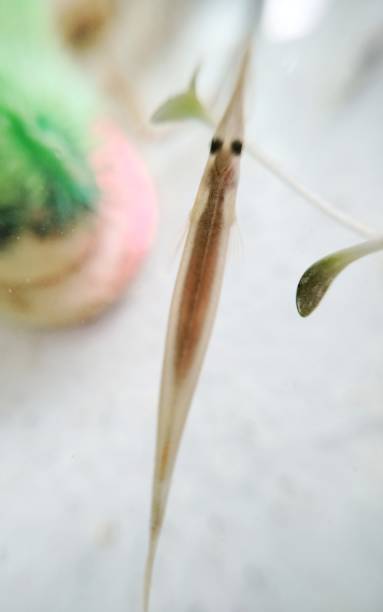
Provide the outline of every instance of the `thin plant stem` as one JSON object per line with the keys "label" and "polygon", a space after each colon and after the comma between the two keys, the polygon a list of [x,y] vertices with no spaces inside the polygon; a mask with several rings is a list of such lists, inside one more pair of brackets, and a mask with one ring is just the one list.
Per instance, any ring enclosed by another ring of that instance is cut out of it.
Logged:
{"label": "thin plant stem", "polygon": [[313,192],[304,186],[295,178],[286,173],[274,160],[267,156],[262,152],[250,145],[246,145],[246,150],[248,154],[280,180],[311,204],[320,210],[325,214],[344,226],[361,235],[368,238],[377,236],[379,232],[364,224],[356,220],[351,216],[341,211],[329,202],[317,194]]}

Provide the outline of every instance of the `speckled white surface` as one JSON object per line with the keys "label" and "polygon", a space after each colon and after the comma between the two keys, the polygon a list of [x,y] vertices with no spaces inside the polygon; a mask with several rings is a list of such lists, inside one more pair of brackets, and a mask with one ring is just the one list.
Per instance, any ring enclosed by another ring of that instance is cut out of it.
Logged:
{"label": "speckled white surface", "polygon": [[[233,248],[215,330],[183,442],[155,570],[152,612],[380,612],[383,608],[383,451],[382,300],[383,255],[377,255],[356,264],[337,281],[318,311],[305,321],[295,311],[294,294],[299,276],[310,263],[327,252],[359,240],[312,209],[245,157],[237,207],[243,247]],[[145,151],[158,185],[162,210],[159,238],[148,262],[121,305],[97,324],[80,330],[47,334],[0,328],[0,612],[138,612],[147,535],[158,385],[168,307],[177,266],[176,250],[205,160],[209,133],[190,123],[162,142],[148,145]],[[354,98],[342,104],[339,94],[359,44],[383,19],[383,7],[379,1],[338,0],[312,37],[284,45],[261,44],[256,62],[256,84],[248,106],[250,137],[306,183],[360,218],[382,228],[383,74],[379,69]],[[146,88],[156,90],[154,105],[190,74],[173,53]],[[189,38],[189,63],[199,55]]]}

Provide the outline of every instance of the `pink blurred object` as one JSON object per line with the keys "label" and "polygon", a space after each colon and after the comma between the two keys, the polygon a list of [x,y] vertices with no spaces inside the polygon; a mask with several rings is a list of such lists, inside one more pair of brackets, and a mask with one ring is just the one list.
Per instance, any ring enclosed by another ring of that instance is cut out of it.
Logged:
{"label": "pink blurred object", "polygon": [[[37,327],[56,327],[86,322],[96,317],[118,299],[139,268],[149,250],[153,240],[157,223],[157,200],[153,184],[144,163],[128,142],[120,129],[113,122],[105,121],[96,126],[96,134],[99,145],[90,159],[102,195],[96,222],[90,235],[84,231],[84,241],[89,241],[82,257],[71,264],[71,254],[69,248],[67,265],[51,276],[32,282],[30,278],[14,284],[8,282],[0,286],[0,312],[11,315],[13,319]],[[57,248],[57,241],[61,241],[60,250],[66,240],[70,245],[71,235],[52,240],[52,249]],[[47,248],[47,244],[40,243],[42,248]]]}

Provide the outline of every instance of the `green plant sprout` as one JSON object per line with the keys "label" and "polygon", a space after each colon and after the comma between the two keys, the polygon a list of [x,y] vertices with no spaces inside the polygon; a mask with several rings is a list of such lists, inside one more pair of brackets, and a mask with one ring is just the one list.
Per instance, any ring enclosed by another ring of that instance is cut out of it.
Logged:
{"label": "green plant sprout", "polygon": [[197,80],[199,71],[198,67],[194,72],[186,91],[169,98],[165,103],[158,108],[152,116],[151,121],[155,123],[181,121],[187,119],[194,119],[199,120],[212,126],[212,120],[204,105],[201,102],[197,94]]}
{"label": "green plant sprout", "polygon": [[303,317],[309,316],[319,304],[329,287],[337,276],[350,264],[365,256],[381,250],[383,250],[383,238],[378,238],[333,253],[321,259],[308,268],[301,278],[297,287],[296,302],[299,314]]}

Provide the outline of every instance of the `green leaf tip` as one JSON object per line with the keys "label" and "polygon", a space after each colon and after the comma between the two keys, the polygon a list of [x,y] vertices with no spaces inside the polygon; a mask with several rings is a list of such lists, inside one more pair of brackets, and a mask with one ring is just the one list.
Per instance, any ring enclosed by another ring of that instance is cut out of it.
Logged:
{"label": "green leaf tip", "polygon": [[299,281],[296,294],[296,304],[298,312],[302,317],[306,317],[312,313],[319,304],[334,280],[349,264],[365,256],[383,249],[383,238],[377,238],[333,253],[321,259],[308,268]]}
{"label": "green leaf tip", "polygon": [[169,98],[155,111],[151,118],[152,123],[172,122],[195,119],[211,124],[211,120],[205,107],[199,98],[196,89],[196,85],[199,69],[197,69],[193,74],[187,90]]}
{"label": "green leaf tip", "polygon": [[333,281],[338,274],[346,265],[341,257],[333,254],[318,261],[308,268],[302,276],[297,287],[296,300],[297,310],[302,317],[306,317],[312,313],[319,304]]}

